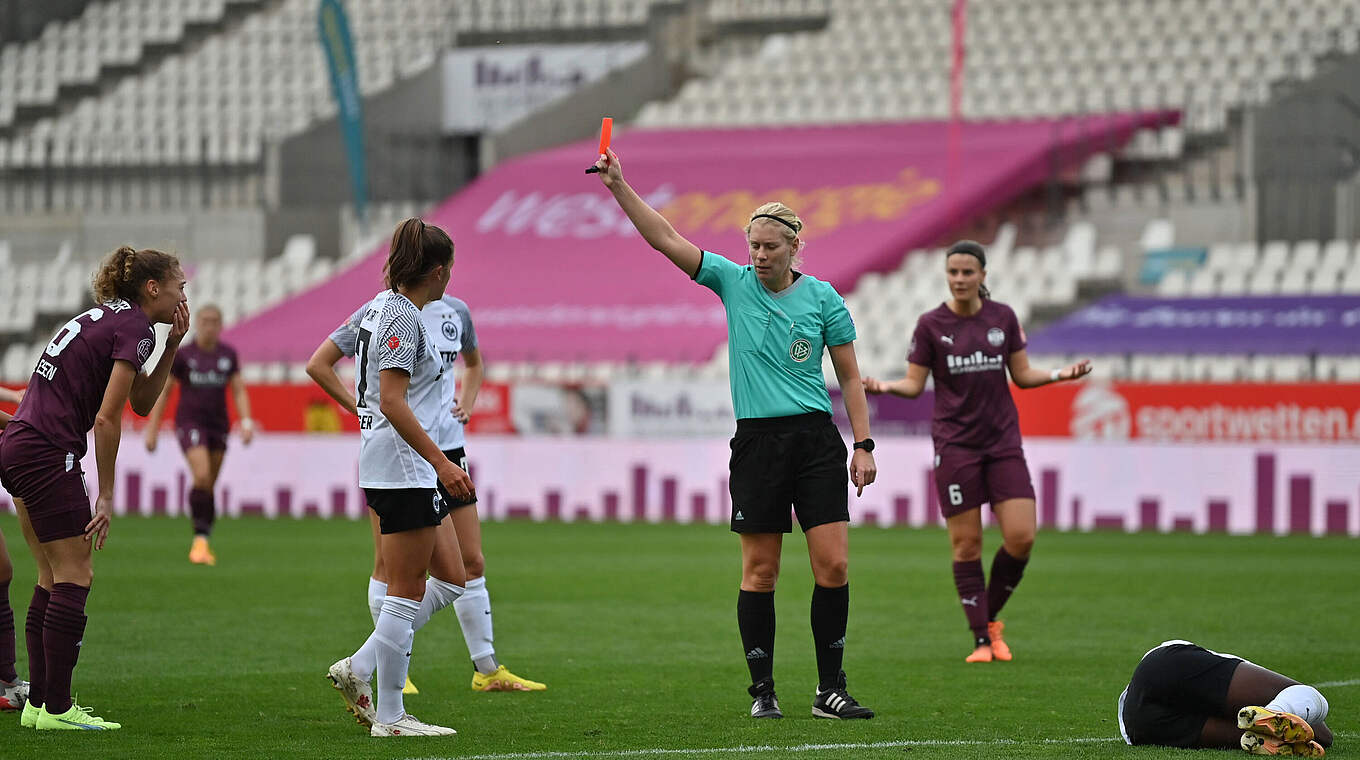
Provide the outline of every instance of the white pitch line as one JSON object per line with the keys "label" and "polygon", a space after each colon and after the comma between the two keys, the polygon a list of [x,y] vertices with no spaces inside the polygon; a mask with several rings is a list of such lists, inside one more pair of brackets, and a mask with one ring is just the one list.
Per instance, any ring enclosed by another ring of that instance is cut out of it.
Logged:
{"label": "white pitch line", "polygon": [[1353,686],[1360,685],[1360,679],[1351,679],[1347,680],[1324,682],[1313,684],[1316,688],[1331,688]]}
{"label": "white pitch line", "polygon": [[1116,737],[1074,737],[1058,739],[1041,739],[1028,742],[1008,739],[986,740],[934,739],[853,743],[807,744],[789,746],[757,745],[705,748],[668,748],[590,751],[551,751],[409,758],[407,760],[549,760],[557,758],[623,758],[665,756],[700,756],[725,754],[817,752],[829,750],[880,749],[920,746],[1012,746],[1024,744],[1084,744],[1118,742],[1123,740]]}

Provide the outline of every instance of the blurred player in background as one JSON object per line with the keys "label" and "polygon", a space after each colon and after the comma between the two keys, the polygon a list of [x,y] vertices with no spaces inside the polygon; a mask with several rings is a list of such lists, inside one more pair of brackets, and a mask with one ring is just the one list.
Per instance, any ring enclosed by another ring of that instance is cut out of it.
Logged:
{"label": "blurred player in background", "polygon": [[230,428],[226,392],[230,386],[237,409],[242,442],[249,446],[255,428],[245,384],[242,379],[236,349],[220,341],[223,322],[221,310],[216,305],[205,305],[196,311],[194,340],[176,354],[171,378],[148,419],[144,445],[150,453],[156,450],[161,422],[173,385],[178,384],[181,390],[175,416],[176,435],[191,473],[192,483],[188,498],[194,532],[188,559],[195,564],[215,565],[216,559],[208,543],[215,521],[215,486],[221,470]]}
{"label": "blurred player in background", "polygon": [[[484,377],[484,367],[469,309],[464,302],[448,294],[427,304],[420,312],[426,332],[442,359],[441,412],[435,426],[428,431],[447,458],[467,471],[464,430]],[[437,544],[436,553],[456,549],[460,551],[467,578],[464,594],[453,604],[474,666],[473,691],[534,691],[546,689],[544,684],[519,677],[497,661],[493,639],[493,621],[484,572],[485,564],[475,493],[467,498],[455,498],[440,485],[439,490],[451,510],[449,521],[456,539],[456,545]],[[320,345],[307,365],[310,376],[343,407],[355,413],[355,400],[335,373],[334,366],[342,356],[355,356],[358,325],[364,310],[359,310]],[[387,586],[377,517],[374,513],[371,521],[374,537],[375,563],[368,590],[369,610],[376,620]],[[460,384],[453,364],[461,355],[465,370]],[[407,683],[406,693],[414,693],[414,686]]]}
{"label": "blurred player in background", "polygon": [[[965,240],[954,244],[946,254],[946,273],[952,299],[920,317],[911,342],[906,377],[889,382],[865,378],[866,391],[915,398],[922,393],[928,375],[934,378],[935,395],[932,431],[935,453],[935,478],[939,502],[950,535],[956,588],[973,637],[974,650],[966,662],[1010,661],[1013,655],[1002,637],[1004,624],[996,617],[1020,582],[1032,549],[1036,531],[1035,495],[1022,447],[1017,413],[1005,373],[1022,389],[1083,377],[1092,370],[1088,360],[1052,372],[1031,367],[1026,352],[1027,339],[1011,307],[991,299],[985,284],[985,251],[980,244]],[[992,561],[990,584],[985,579],[982,563],[982,503],[989,503],[1001,528],[1003,543]]]}
{"label": "blurred player in background", "polygon": [[[465,471],[446,457],[426,432],[436,426],[438,417],[446,411],[441,402],[442,359],[422,324],[420,309],[443,296],[454,261],[454,246],[444,230],[414,218],[404,221],[395,231],[385,270],[387,288],[362,309],[355,332],[356,388],[352,409],[360,418],[361,438],[359,477],[369,506],[380,518],[380,550],[387,586],[372,636],[352,655],[332,664],[327,674],[349,708],[374,736],[451,735],[454,729],[425,723],[405,712],[403,698],[414,634],[433,614],[462,596],[465,574],[445,502],[436,487],[441,482],[450,494],[465,499],[472,496],[474,486]],[[378,698],[375,711],[368,682],[376,673]],[[436,551],[441,544],[452,551]]]}
{"label": "blurred player in background", "polygon": [[1187,641],[1172,639],[1145,653],[1118,701],[1118,718],[1121,735],[1129,745],[1157,745],[1187,748],[1243,749],[1254,754],[1321,757],[1332,742],[1332,733],[1325,723],[1330,706],[1318,690],[1236,656],[1214,652]]}
{"label": "blurred player in background", "polygon": [[731,352],[731,387],[737,423],[730,464],[731,530],[740,534],[743,569],[738,601],[738,624],[751,678],[752,718],[782,718],[774,690],[775,592],[784,533],[791,532],[790,505],[795,509],[807,542],[815,582],[811,603],[811,619],[819,680],[812,706],[814,718],[872,718],[874,713],[849,695],[842,666],[848,617],[848,502],[845,445],[831,418],[831,405],[821,368],[824,346],[829,350],[856,441],[849,475],[860,491],[876,478],[867,408],[854,350],[855,328],[843,300],[829,284],[797,271],[802,221],[785,205],[771,202],[756,209],[745,228],[751,265],[741,266],[717,254],[703,251],[681,236],[624,181],[617,156],[612,151],[596,160],[599,177],[645,240],[695,281],[714,291],[726,306]]}
{"label": "blurred player in background", "polygon": [[[130,402],[135,414],[148,414],[160,395],[189,322],[184,275],[175,257],[158,251],[122,247],[107,257],[94,277],[93,290],[98,305],[69,320],[43,350],[24,397],[0,440],[0,481],[16,499],[17,513],[38,568],[39,583],[30,602],[26,632],[31,690],[20,724],[40,729],[109,730],[121,727],[72,703],[71,680],[86,626],[85,607],[92,581],[91,551],[104,545],[113,509],[113,488],[123,409]],[[86,451],[86,434],[93,429],[99,482],[93,517],[80,462]],[[139,372],[155,346],[154,323],[171,323],[163,355],[149,376]]]}

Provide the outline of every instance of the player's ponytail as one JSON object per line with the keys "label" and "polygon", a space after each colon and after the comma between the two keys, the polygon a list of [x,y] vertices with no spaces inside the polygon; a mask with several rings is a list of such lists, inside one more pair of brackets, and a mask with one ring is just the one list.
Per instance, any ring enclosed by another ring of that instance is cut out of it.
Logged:
{"label": "player's ponytail", "polygon": [[171,278],[180,265],[178,259],[173,255],[152,249],[135,250],[129,246],[122,246],[106,257],[93,277],[92,292],[96,302],[101,303],[120,299],[133,303],[139,303],[143,285],[150,280],[164,282]]}
{"label": "player's ponytail", "polygon": [[[986,272],[986,259],[985,250],[981,244],[971,240],[960,240],[955,243],[947,250],[946,259],[951,255],[958,254],[970,255],[978,259],[980,271]],[[990,292],[985,284],[979,284],[979,294],[981,298],[986,299],[990,298]]]}
{"label": "player's ponytail", "polygon": [[386,286],[394,290],[416,285],[438,266],[448,266],[452,264],[455,246],[445,231],[438,227],[424,223],[421,219],[413,217],[401,222],[394,232],[388,258],[384,268]]}

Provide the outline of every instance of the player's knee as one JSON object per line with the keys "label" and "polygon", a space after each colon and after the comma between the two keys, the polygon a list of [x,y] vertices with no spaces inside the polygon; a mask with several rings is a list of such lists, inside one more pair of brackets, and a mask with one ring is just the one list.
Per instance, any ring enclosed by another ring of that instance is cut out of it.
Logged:
{"label": "player's knee", "polygon": [[981,558],[981,536],[962,536],[953,538],[951,542],[954,561],[963,562],[977,560]]}
{"label": "player's knee", "polygon": [[480,552],[465,554],[463,558],[466,572],[466,577],[470,579],[482,577],[485,572],[485,564],[484,555]]}
{"label": "player's knee", "polygon": [[1011,535],[1005,537],[1005,548],[1008,554],[1017,559],[1027,559],[1032,551],[1035,539],[1035,534],[1032,530],[1024,533]]}
{"label": "player's knee", "polygon": [[778,572],[778,564],[774,562],[758,562],[749,564],[744,568],[742,586],[750,590],[766,592],[774,590],[777,582]]}
{"label": "player's knee", "polygon": [[192,488],[198,490],[211,491],[213,484],[210,475],[206,473],[194,473],[192,481]]}
{"label": "player's knee", "polygon": [[817,584],[826,588],[838,588],[845,585],[848,581],[848,560],[844,558],[839,558],[834,560],[821,562],[814,569],[814,579]]}

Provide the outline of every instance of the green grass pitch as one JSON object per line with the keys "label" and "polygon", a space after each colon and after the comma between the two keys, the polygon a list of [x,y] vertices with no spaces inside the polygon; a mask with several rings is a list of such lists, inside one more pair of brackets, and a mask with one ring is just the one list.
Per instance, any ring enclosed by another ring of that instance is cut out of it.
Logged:
{"label": "green grass pitch", "polygon": [[[350,719],[324,676],[328,664],[356,648],[372,628],[364,600],[371,558],[367,525],[348,521],[226,520],[217,527],[215,569],[187,563],[188,520],[120,518],[97,561],[89,624],[74,686],[81,702],[125,729],[104,735],[23,731],[12,713],[0,725],[0,758],[190,758],[695,757],[901,758],[920,757],[1188,757],[1184,752],[1123,746],[1114,719],[1114,702],[1142,652],[1167,638],[1183,638],[1240,655],[1310,683],[1360,680],[1360,647],[1356,646],[1360,544],[1350,539],[1042,533],[1024,583],[1003,616],[1015,662],[966,666],[969,640],[952,586],[946,535],[941,530],[854,529],[851,536],[851,613],[846,665],[852,694],[879,712],[876,720],[841,723],[809,717],[815,674],[808,619],[811,580],[801,535],[788,537],[777,601],[779,620],[775,674],[785,720],[756,722],[747,717],[746,675],[734,619],[739,560],[736,538],[718,526],[492,523],[484,527],[498,654],[514,671],[549,684],[547,693],[476,694],[469,690],[470,666],[453,611],[442,611],[417,637],[411,673],[422,693],[406,699],[411,713],[459,729],[451,739],[375,740]],[[1326,688],[1338,741],[1329,756],[1346,757],[1360,736],[1359,683]],[[20,671],[27,672],[21,627],[35,573],[11,515],[0,518],[16,567],[11,596],[20,633]],[[999,538],[989,532],[984,549],[988,562]]]}

